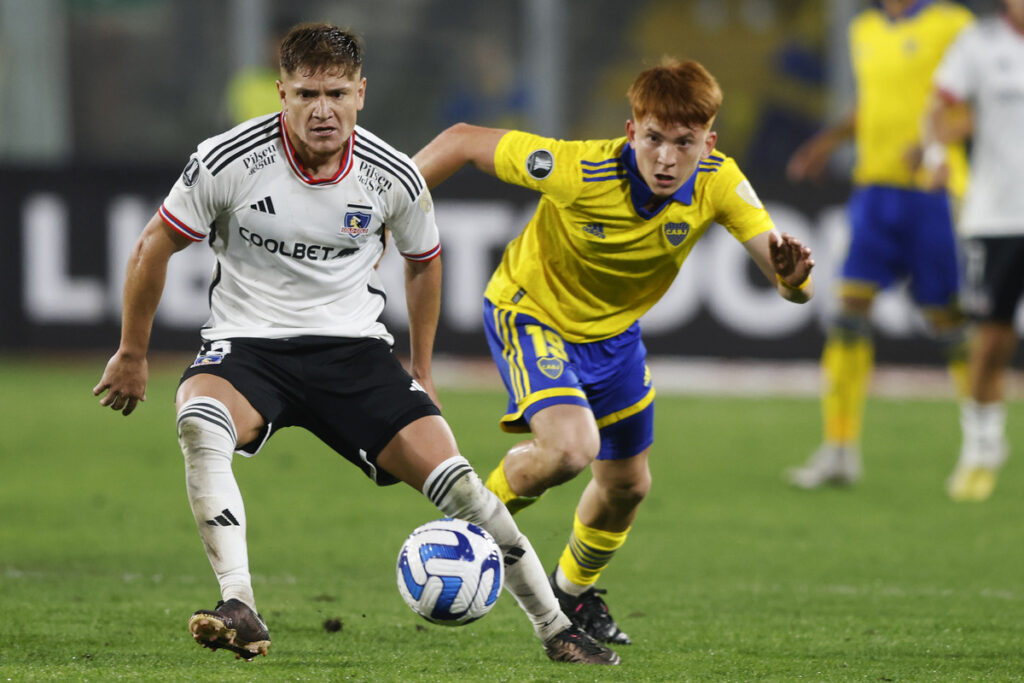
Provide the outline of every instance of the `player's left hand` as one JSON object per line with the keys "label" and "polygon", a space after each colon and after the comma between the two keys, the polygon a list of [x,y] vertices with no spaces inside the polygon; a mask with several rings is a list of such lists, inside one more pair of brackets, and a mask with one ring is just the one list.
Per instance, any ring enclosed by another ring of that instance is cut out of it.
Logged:
{"label": "player's left hand", "polygon": [[811,256],[811,249],[803,245],[798,239],[786,233],[782,233],[780,237],[773,233],[769,237],[769,247],[772,266],[779,279],[790,288],[799,288],[808,278],[815,263]]}

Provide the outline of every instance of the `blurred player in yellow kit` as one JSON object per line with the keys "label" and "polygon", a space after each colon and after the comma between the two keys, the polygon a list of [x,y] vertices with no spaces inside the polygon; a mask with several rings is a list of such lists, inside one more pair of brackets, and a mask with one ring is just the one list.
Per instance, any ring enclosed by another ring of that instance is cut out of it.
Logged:
{"label": "blurred player in yellow kit", "polygon": [[845,120],[810,139],[794,153],[787,172],[794,181],[821,175],[833,150],[850,137],[855,138],[856,162],[853,172],[855,188],[849,202],[851,240],[840,278],[838,312],[829,324],[822,362],[825,385],[823,397],[824,443],[803,466],[788,471],[790,482],[804,489],[829,484],[852,484],[861,477],[859,445],[864,407],[874,359],[869,315],[876,292],[898,282],[908,281],[910,293],[923,314],[933,337],[944,349],[959,397],[966,394],[966,323],[959,307],[959,268],[950,199],[962,195],[966,181],[966,161],[962,148],[949,149],[942,179],[933,175],[929,158],[922,161],[921,129],[933,74],[948,45],[973,18],[966,8],[945,0],[885,0],[855,16],[849,29],[851,57],[856,82],[856,106]]}
{"label": "blurred player in yellow kit", "polygon": [[564,141],[520,132],[458,124],[441,133],[413,158],[432,188],[467,163],[506,182],[540,191],[538,207],[523,231],[508,246],[484,294],[484,321],[491,352],[510,397],[501,425],[507,432],[532,432],[534,437],[511,448],[486,483],[513,512],[531,503],[548,488],[567,482],[590,465],[592,477],[579,501],[569,541],[550,579],[565,612],[596,639],[625,645],[631,641],[613,619],[595,583],[625,539],[652,481],[647,460],[653,440],[654,391],[638,320],[666,292],[694,245],[714,222],[724,226],[745,248],[782,297],[801,304],[812,296],[810,250],[789,235],[779,235],[749,182],[732,159],[714,148],[718,136],[711,128],[723,98],[717,82],[698,62],[668,59],[640,74],[628,91],[632,114],[623,137],[608,140]]}

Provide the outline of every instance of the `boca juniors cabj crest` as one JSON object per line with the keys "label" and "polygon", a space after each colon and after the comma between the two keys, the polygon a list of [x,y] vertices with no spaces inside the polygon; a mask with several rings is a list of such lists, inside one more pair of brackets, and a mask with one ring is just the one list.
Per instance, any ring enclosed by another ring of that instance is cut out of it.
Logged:
{"label": "boca juniors cabj crest", "polygon": [[369,233],[369,228],[371,220],[371,214],[359,211],[354,211],[345,213],[341,230],[342,234],[353,236],[364,235]]}
{"label": "boca juniors cabj crest", "polygon": [[690,225],[685,222],[680,223],[666,223],[663,227],[665,235],[672,246],[677,246],[685,240],[690,230]]}
{"label": "boca juniors cabj crest", "polygon": [[564,369],[564,362],[560,359],[553,357],[545,357],[537,359],[537,366],[540,371],[550,379],[557,379],[562,373]]}

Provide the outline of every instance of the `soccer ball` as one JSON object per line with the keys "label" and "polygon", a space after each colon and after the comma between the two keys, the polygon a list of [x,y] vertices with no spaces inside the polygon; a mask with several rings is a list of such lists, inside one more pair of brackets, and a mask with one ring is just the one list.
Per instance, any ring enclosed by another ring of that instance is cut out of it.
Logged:
{"label": "soccer ball", "polygon": [[496,603],[503,585],[503,564],[501,550],[491,536],[479,526],[460,519],[443,518],[423,524],[412,532],[402,546],[398,556],[396,571],[398,588],[405,601],[413,611],[433,623],[451,626],[463,625],[484,616]]}

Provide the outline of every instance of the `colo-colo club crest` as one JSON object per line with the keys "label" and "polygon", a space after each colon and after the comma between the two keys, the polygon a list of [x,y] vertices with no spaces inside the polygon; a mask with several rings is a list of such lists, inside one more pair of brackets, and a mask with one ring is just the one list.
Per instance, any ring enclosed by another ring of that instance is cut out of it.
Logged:
{"label": "colo-colo club crest", "polygon": [[684,221],[680,223],[666,223],[663,228],[666,236],[672,246],[677,246],[685,240],[690,230],[690,225]]}
{"label": "colo-colo club crest", "polygon": [[341,229],[342,234],[348,235],[353,237],[368,234],[371,217],[369,213],[357,211],[347,212],[344,216],[343,225]]}

